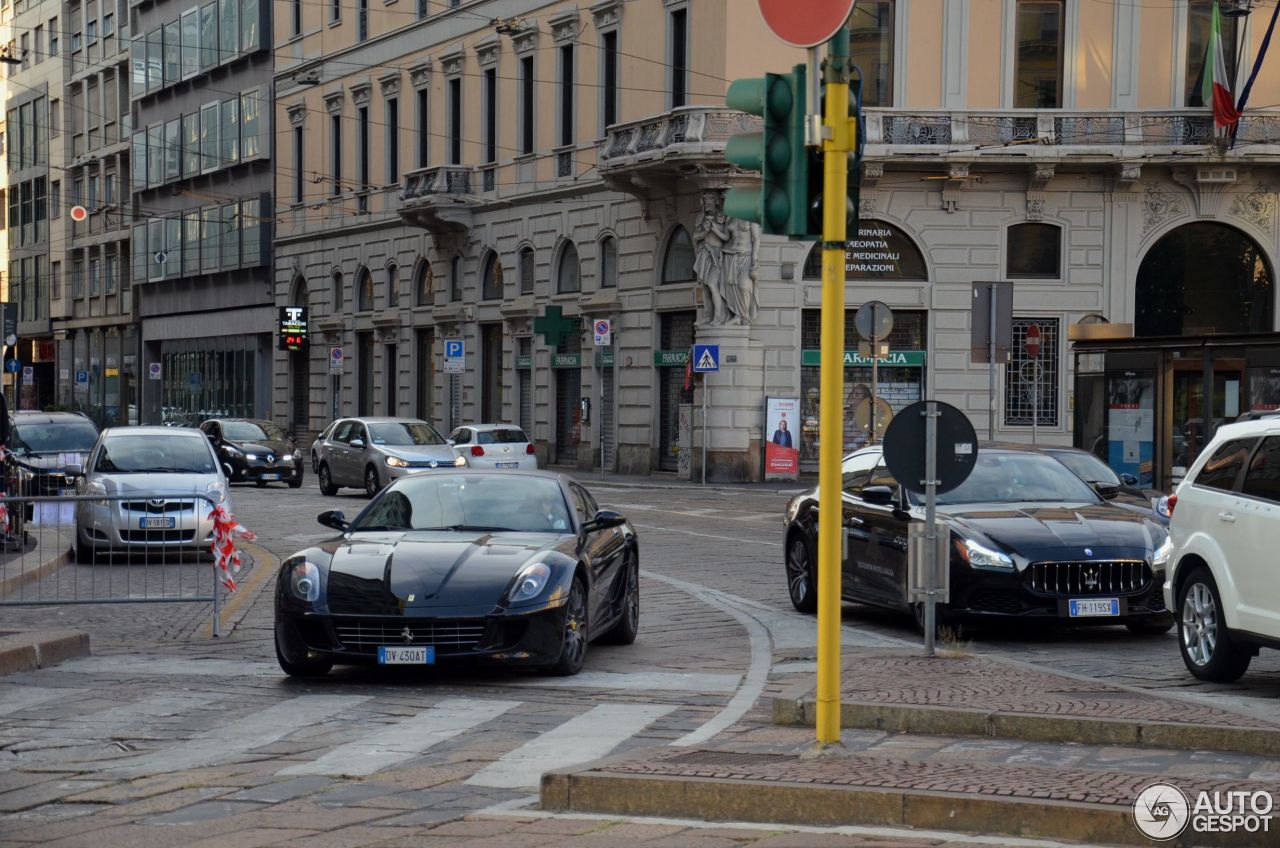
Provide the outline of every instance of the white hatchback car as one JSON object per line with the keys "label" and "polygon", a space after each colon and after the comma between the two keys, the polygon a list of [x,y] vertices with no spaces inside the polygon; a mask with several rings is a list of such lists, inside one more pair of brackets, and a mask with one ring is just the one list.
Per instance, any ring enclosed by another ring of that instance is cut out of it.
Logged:
{"label": "white hatchback car", "polygon": [[457,456],[464,457],[470,468],[537,470],[538,464],[534,446],[520,427],[510,424],[475,424],[458,427],[450,434],[449,441]]}
{"label": "white hatchback car", "polygon": [[1182,656],[1189,671],[1199,679],[1229,682],[1242,676],[1261,647],[1280,648],[1280,562],[1275,551],[1280,538],[1280,417],[1267,417],[1221,426],[1169,500],[1171,537],[1164,591],[1167,606],[1175,610]]}

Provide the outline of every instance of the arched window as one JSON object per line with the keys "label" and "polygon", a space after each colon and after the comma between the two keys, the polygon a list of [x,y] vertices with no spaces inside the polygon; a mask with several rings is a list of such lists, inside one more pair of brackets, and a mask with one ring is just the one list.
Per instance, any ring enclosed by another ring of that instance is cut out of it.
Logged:
{"label": "arched window", "polygon": [[694,267],[694,249],[691,237],[685,228],[678,226],[671,235],[663,258],[661,283],[683,282],[697,279]]}
{"label": "arched window", "polygon": [[344,305],[344,280],[341,272],[335,270],[332,275],[331,282],[332,286],[331,290],[332,308],[335,313],[342,310]]}
{"label": "arched window", "polygon": [[398,266],[394,263],[387,265],[387,282],[388,306],[393,307],[398,306],[400,301],[399,276],[399,271]]}
{"label": "arched window", "polygon": [[362,267],[357,273],[356,289],[357,299],[357,311],[370,311],[374,309],[374,287],[371,272],[366,268]]}
{"label": "arched window", "polygon": [[1024,223],[1009,226],[1006,262],[1006,273],[1009,278],[1044,278],[1055,279],[1061,277],[1061,252],[1062,230],[1057,225],[1041,223]]}
{"label": "arched window", "polygon": [[[927,268],[922,254],[911,237],[894,225],[877,220],[859,220],[856,236],[851,236],[846,253],[845,274],[847,280],[882,280],[923,281],[928,279]],[[802,271],[804,279],[822,279],[822,245],[817,243],[810,251]]]}
{"label": "arched window", "polygon": [[309,305],[309,291],[307,283],[304,277],[300,273],[294,277],[291,287],[290,300],[288,305],[305,307]]}
{"label": "arched window", "polygon": [[579,257],[576,248],[572,242],[566,242],[561,252],[557,272],[557,293],[564,293],[581,292]]}
{"label": "arched window", "polygon": [[520,294],[533,294],[535,283],[535,256],[532,247],[526,247],[520,250],[518,257],[518,266]]}
{"label": "arched window", "polygon": [[483,265],[482,288],[482,300],[500,300],[503,296],[503,268],[496,252],[491,251],[486,255]]}
{"label": "arched window", "polygon": [[600,242],[599,288],[612,288],[617,286],[617,241],[612,237],[607,237]]}
{"label": "arched window", "polygon": [[450,268],[450,277],[449,282],[450,290],[450,301],[456,301],[461,300],[463,284],[462,275],[462,260],[460,256],[455,256],[451,259]]}
{"label": "arched window", "polygon": [[434,284],[432,267],[430,261],[420,260],[415,270],[414,287],[416,305],[421,306],[429,305],[433,302],[434,294]]}
{"label": "arched window", "polygon": [[1210,222],[1198,222],[1180,226],[1161,237],[1143,257],[1135,283],[1135,336],[1169,336],[1267,332],[1274,329],[1274,276],[1262,248],[1251,237],[1229,225]]}

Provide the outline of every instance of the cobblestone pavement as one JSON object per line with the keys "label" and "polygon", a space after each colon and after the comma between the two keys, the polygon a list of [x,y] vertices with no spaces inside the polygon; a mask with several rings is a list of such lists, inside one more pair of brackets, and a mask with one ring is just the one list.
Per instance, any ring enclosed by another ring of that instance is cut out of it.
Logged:
{"label": "cobblestone pavement", "polygon": [[[233,600],[225,639],[200,638],[209,607],[192,603],[0,609],[6,628],[79,625],[92,633],[95,656],[0,680],[0,844],[145,848],[149,846],[364,845],[615,845],[634,840],[654,845],[865,846],[971,844],[972,838],[870,829],[747,828],[538,814],[527,809],[541,772],[615,753],[667,748],[694,750],[718,733],[746,746],[795,746],[812,731],[771,726],[761,697],[808,674],[813,655],[814,620],[791,611],[782,574],[781,513],[786,497],[775,489],[601,484],[586,480],[601,502],[627,512],[641,535],[642,635],[633,647],[593,646],[583,675],[566,680],[508,671],[342,669],[319,681],[288,680],[277,670],[272,647],[270,571],[244,574],[245,591]],[[994,769],[1038,764],[1122,770],[1147,761],[1149,772],[1261,779],[1279,769],[1246,757],[1101,748],[1077,749],[986,741],[849,733],[860,756],[909,762],[927,752]],[[1187,683],[1172,637],[1140,638],[1111,627],[1050,637],[1001,635],[969,647],[1049,664],[1060,662],[1109,682],[1159,688]],[[236,488],[232,499],[237,516],[277,558],[328,536],[314,515],[334,507],[353,515],[367,502],[356,493],[323,498],[310,478],[303,490]],[[1265,717],[1280,715],[1280,664],[1264,655],[1241,687],[1185,687],[1224,708],[1240,700]],[[917,646],[910,621],[849,607],[842,639],[851,649]]]}

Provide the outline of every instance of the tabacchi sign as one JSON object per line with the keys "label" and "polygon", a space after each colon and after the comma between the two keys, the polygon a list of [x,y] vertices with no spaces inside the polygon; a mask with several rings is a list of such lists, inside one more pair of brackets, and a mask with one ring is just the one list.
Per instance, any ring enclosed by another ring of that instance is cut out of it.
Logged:
{"label": "tabacchi sign", "polygon": [[308,329],[307,308],[302,306],[284,306],[279,308],[279,349],[290,351],[300,351],[308,348]]}
{"label": "tabacchi sign", "polygon": [[1275,800],[1268,791],[1230,790],[1199,791],[1193,798],[1172,784],[1155,783],[1142,790],[1134,801],[1133,812],[1135,824],[1145,836],[1158,841],[1172,840],[1188,829],[1197,834],[1243,832],[1253,834],[1269,833]]}

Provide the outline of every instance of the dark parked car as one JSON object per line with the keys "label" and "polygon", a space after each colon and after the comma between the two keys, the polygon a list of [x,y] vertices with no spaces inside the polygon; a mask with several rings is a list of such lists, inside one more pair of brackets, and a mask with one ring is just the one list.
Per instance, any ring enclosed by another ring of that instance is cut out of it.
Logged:
{"label": "dark parked car", "polygon": [[253,482],[260,487],[276,481],[287,482],[291,488],[301,488],[304,473],[302,453],[278,426],[269,421],[234,418],[209,419],[199,426],[209,439],[229,482]]}
{"label": "dark parked car", "polygon": [[[1135,632],[1165,631],[1174,624],[1160,592],[1169,551],[1168,533],[1152,516],[1114,505],[1056,460],[1026,449],[981,448],[973,472],[962,485],[938,497],[938,516],[950,533],[950,602],[940,609],[939,621],[1034,620],[1075,624],[1124,624]],[[842,596],[847,600],[914,612],[920,623],[920,610],[906,602],[908,525],[924,520],[923,500],[902,490],[888,470],[878,445],[847,456],[842,462],[843,510],[846,555],[842,565]],[[791,500],[786,511],[785,567],[790,599],[797,609],[810,612],[816,608],[817,493],[814,489]]]}
{"label": "dark parked car", "polygon": [[[7,493],[13,496],[55,496],[75,493],[75,481],[67,478],[63,470],[69,464],[83,464],[98,437],[98,429],[84,414],[73,412],[18,411],[11,414],[11,426],[6,462]],[[10,521],[12,534],[20,539],[27,523],[33,520],[36,506],[27,502],[23,509],[11,511]],[[56,505],[47,504],[40,508],[49,521],[59,521]]]}
{"label": "dark parked car", "polygon": [[487,662],[539,667],[567,676],[581,670],[590,640],[601,638],[623,645],[635,640],[639,622],[638,546],[635,531],[621,514],[599,508],[585,488],[561,474],[532,471],[484,471],[459,469],[394,480],[349,523],[340,511],[322,512],[319,523],[341,531],[341,535],[285,559],[278,575],[275,602],[275,645],[280,666],[291,676],[323,675],[335,664],[420,665]]}

